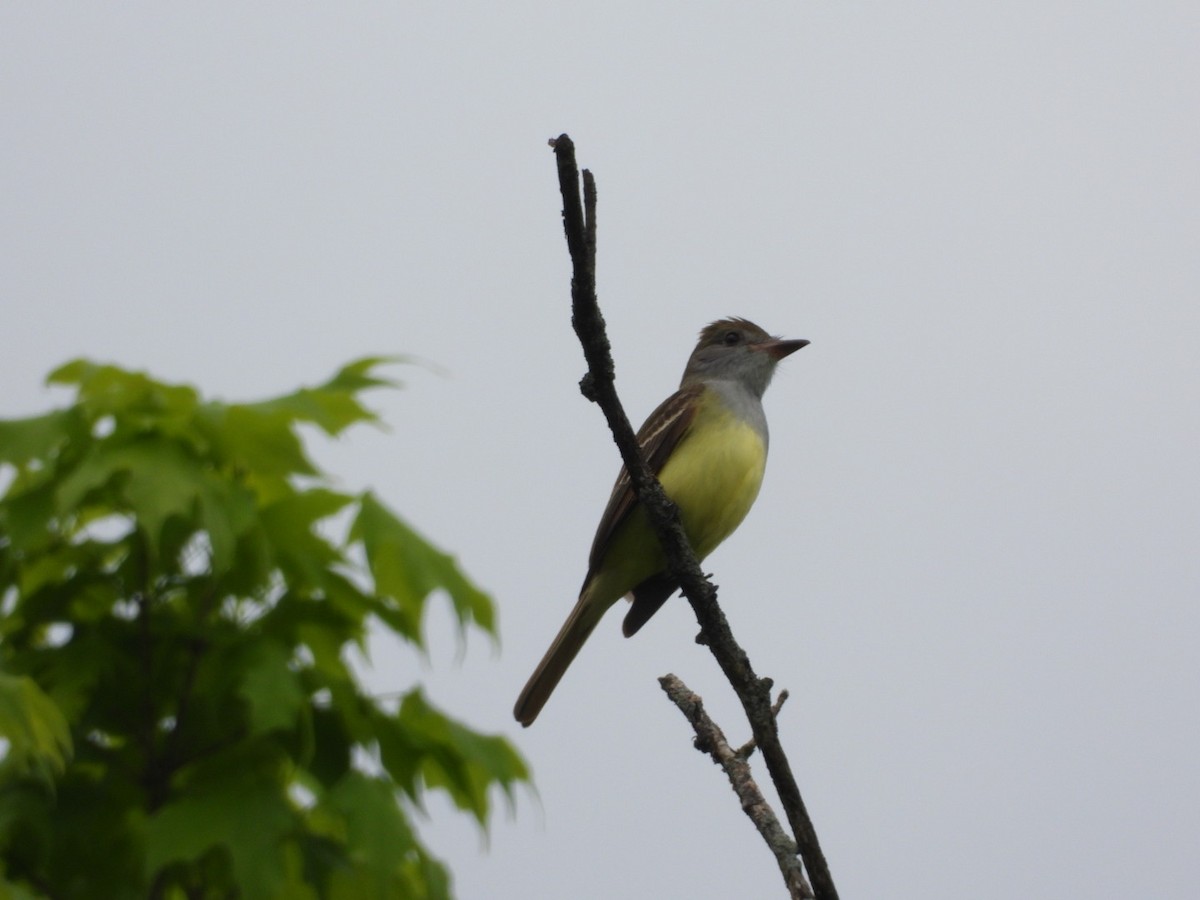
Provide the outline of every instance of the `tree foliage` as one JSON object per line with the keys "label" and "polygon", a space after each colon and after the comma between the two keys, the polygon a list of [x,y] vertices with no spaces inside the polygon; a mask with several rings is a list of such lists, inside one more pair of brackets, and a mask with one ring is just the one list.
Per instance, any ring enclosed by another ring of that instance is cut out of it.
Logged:
{"label": "tree foliage", "polygon": [[63,898],[434,898],[450,896],[449,873],[421,844],[410,817],[428,790],[439,790],[486,827],[497,787],[507,799],[528,773],[508,741],[476,732],[433,708],[418,686],[391,703],[367,694],[350,663],[354,648],[364,654],[367,629],[384,628],[421,652],[423,619],[431,595],[448,597],[459,624],[495,635],[493,603],[455,565],[370,493],[357,496],[335,491],[306,454],[297,427],[304,423],[334,435],[375,417],[358,400],[363,390],[390,383],[375,374],[383,359],[363,359],[344,368],[325,384],[254,404],[206,402],[195,390],[110,366],[75,360],[52,373],[49,382],[74,389],[74,403],[41,416],[0,422],[0,578],[0,896]]}

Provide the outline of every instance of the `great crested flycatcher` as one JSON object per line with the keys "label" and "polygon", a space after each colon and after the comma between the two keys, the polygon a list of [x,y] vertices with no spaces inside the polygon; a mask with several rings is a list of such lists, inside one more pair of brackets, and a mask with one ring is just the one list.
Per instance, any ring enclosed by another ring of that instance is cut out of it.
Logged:
{"label": "great crested flycatcher", "polygon": [[[768,430],[761,399],[779,361],[810,342],[775,338],[744,318],[728,318],[707,325],[687,363],[680,387],[650,415],[636,436],[651,470],[680,510],[683,527],[697,558],[702,560],[740,525],[759,493],[768,449]],[[622,467],[595,536],[579,600],[515,703],[514,716],[526,728],[534,721],[575,656],[607,610],[624,596],[633,601],[622,625],[625,637],[635,634],[680,586],[666,570],[666,558],[637,498],[626,470]]]}

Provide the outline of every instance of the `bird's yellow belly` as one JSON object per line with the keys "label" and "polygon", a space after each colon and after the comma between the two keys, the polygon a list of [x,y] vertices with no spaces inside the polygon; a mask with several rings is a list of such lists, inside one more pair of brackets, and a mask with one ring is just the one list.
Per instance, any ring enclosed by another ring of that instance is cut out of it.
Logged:
{"label": "bird's yellow belly", "polygon": [[[685,531],[698,558],[703,560],[742,523],[759,492],[765,468],[766,446],[755,429],[720,411],[701,428],[694,428],[681,442],[658,475],[666,493],[679,507]],[[588,590],[606,603],[614,602],[647,578],[663,570],[666,561],[657,538],[650,527],[644,509],[638,503],[615,535]]]}
{"label": "bird's yellow belly", "polygon": [[659,478],[666,492],[679,506],[684,527],[697,557],[704,559],[741,524],[759,493],[765,468],[766,447],[755,429],[726,414],[702,430],[694,430],[685,438],[659,474]]}

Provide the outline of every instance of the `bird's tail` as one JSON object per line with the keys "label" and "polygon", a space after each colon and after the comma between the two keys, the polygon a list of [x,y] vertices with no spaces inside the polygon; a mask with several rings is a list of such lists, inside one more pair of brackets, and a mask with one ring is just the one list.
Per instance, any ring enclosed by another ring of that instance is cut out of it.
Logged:
{"label": "bird's tail", "polygon": [[606,611],[607,605],[595,602],[586,589],[522,691],[514,708],[514,717],[527,728],[536,718],[563,676],[569,666]]}

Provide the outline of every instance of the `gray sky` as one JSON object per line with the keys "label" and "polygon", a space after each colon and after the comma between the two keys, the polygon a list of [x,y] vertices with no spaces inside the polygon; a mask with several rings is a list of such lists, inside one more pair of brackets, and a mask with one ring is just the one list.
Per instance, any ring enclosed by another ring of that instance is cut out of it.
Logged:
{"label": "gray sky", "polygon": [[46,371],[76,354],[136,367],[236,400],[320,381],[352,357],[410,352],[440,363],[450,377],[409,370],[405,392],[373,396],[392,431],[360,430],[316,453],[353,490],[369,486],[459,559],[500,604],[503,648],[473,638],[461,666],[448,616],[434,617],[430,666],[377,647],[373,680],[387,691],[424,679],[435,701],[479,727],[512,735],[533,765],[540,794],[497,821],[489,841],[437,803],[425,836],[453,868],[462,898],[781,897],[779,874],[716,768],[692,749],[689,730],[654,680],[672,670],[699,693],[735,740],[747,732],[684,603],[674,601],[632,641],[622,640],[616,612],[604,621],[535,726],[523,734],[510,719],[513,699],[574,601],[594,528],[619,463],[600,414],[575,388],[584,364],[569,324],[567,260],[549,137],[567,130],[600,183],[599,292],[616,349],[619,388],[635,421],[673,389],[700,326],[728,314],[813,344],[785,361],[766,399],[773,441],[763,496],[739,532],[708,561],[730,620],[759,670],[792,692],[781,731],[843,897],[939,898],[1194,897],[1200,841],[1200,414],[1200,16],[1195,3],[1040,2],[1011,3],[493,4],[330,4],[322,11],[285,4],[6,4],[0,12],[0,288],[5,306],[2,417],[33,413],[62,398],[40,387]]}

